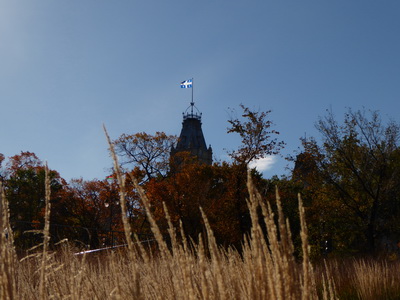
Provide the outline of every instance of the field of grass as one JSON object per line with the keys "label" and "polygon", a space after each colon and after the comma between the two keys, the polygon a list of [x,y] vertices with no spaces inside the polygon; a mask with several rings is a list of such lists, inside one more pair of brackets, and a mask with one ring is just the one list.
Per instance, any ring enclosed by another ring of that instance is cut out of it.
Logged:
{"label": "field of grass", "polygon": [[[72,249],[66,241],[49,250],[49,235],[50,195],[46,194],[46,223],[43,233],[43,243],[31,251],[32,254],[21,258],[17,257],[12,241],[12,234],[9,224],[7,208],[7,198],[1,193],[0,248],[0,299],[297,299],[400,299],[400,263],[396,260],[390,261],[365,259],[329,260],[312,264],[309,257],[309,251],[304,213],[300,196],[299,205],[301,225],[302,255],[301,260],[293,256],[294,249],[289,227],[282,213],[279,196],[277,192],[278,215],[276,219],[269,206],[264,204],[259,193],[255,189],[249,175],[248,186],[250,196],[248,204],[252,220],[252,230],[240,253],[234,249],[225,250],[217,246],[206,216],[203,215],[205,229],[198,245],[186,240],[181,230],[173,228],[167,216],[169,226],[170,246],[166,243],[150,212],[149,202],[141,189],[137,186],[142,198],[155,239],[148,247],[131,238],[130,226],[126,219],[123,220],[127,241],[127,247],[106,251],[76,255],[76,249]],[[120,189],[122,211],[124,216],[124,180],[115,162]],[[259,223],[258,210],[261,210],[268,234],[266,240]]]}

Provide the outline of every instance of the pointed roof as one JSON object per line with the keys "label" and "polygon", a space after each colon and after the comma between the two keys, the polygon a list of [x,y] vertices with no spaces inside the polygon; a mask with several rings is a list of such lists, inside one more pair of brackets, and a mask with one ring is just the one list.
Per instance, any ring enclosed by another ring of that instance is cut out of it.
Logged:
{"label": "pointed roof", "polygon": [[191,102],[191,104],[183,114],[183,118],[182,129],[178,141],[177,145],[171,149],[171,155],[184,151],[189,152],[194,156],[196,156],[201,162],[212,165],[212,151],[211,146],[207,148],[201,125],[202,125],[201,120],[202,115],[199,111],[194,105],[194,102]]}
{"label": "pointed roof", "polygon": [[191,105],[191,110],[192,111],[188,112],[189,108],[187,110],[183,115],[183,120],[181,133],[176,147],[176,150],[186,151],[190,149],[207,149],[205,139],[202,131],[201,124],[201,113],[198,112],[194,113],[193,108],[195,108],[194,105]]}

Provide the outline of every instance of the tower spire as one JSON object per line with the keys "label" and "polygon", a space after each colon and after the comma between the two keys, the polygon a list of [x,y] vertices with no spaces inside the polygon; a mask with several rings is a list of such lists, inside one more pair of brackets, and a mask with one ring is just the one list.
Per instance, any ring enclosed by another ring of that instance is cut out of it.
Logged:
{"label": "tower spire", "polygon": [[202,114],[195,105],[193,94],[193,79],[194,78],[181,82],[181,88],[192,88],[192,96],[191,100],[190,105],[183,113],[183,118],[182,129],[176,147],[172,147],[171,152],[171,156],[173,156],[177,153],[182,152],[189,152],[193,156],[197,157],[198,161],[205,164],[212,165],[212,150],[211,146],[207,148],[201,126],[202,125],[201,120]]}

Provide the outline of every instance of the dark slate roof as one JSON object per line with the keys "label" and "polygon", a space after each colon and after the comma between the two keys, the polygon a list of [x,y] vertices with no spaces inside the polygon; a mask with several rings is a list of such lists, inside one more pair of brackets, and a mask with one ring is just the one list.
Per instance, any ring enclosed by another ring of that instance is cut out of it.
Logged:
{"label": "dark slate roof", "polygon": [[183,124],[179,139],[175,150],[178,151],[197,149],[207,150],[205,139],[202,131],[201,124],[201,120],[199,116],[193,115],[186,115],[183,120]]}

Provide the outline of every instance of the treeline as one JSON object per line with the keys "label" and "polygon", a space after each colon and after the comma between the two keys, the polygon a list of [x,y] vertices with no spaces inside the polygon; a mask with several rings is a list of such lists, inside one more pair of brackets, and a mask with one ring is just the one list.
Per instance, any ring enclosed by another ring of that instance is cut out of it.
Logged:
{"label": "treeline", "polygon": [[[290,158],[295,165],[289,177],[264,178],[255,169],[251,170],[255,185],[262,192],[264,200],[275,209],[275,187],[279,189],[284,213],[290,224],[295,245],[300,245],[297,194],[301,193],[305,208],[312,256],[396,253],[400,236],[400,178],[399,125],[395,122],[383,123],[377,112],[347,110],[343,122],[338,122],[330,111],[315,124],[321,136],[301,140],[301,150]],[[242,105],[239,117],[232,115],[227,132],[240,135],[241,143],[237,150],[229,152],[232,161],[215,163],[211,166],[200,163],[188,153],[183,152],[174,157],[170,157],[170,149],[178,138],[161,132],[151,135],[146,133],[124,134],[113,142],[126,176],[126,201],[128,218],[134,231],[143,240],[151,239],[151,232],[139,197],[130,179],[137,178],[151,202],[153,213],[161,228],[166,228],[165,207],[178,231],[195,241],[205,233],[200,207],[208,217],[218,243],[225,247],[232,246],[240,250],[244,235],[250,231],[251,221],[246,201],[248,194],[246,183],[248,164],[252,161],[273,154],[278,154],[285,144],[278,139],[279,133],[272,129],[273,125],[269,117],[270,111],[254,111]],[[66,238],[78,245],[94,248],[124,243],[123,236],[118,234],[122,229],[118,187],[113,173],[103,180],[89,180],[74,179],[68,183],[53,169],[50,173],[51,181],[51,233],[53,242]],[[34,153],[23,152],[6,160],[0,155],[2,183],[9,205],[16,246],[23,250],[35,245],[35,239],[41,239],[31,231],[42,228],[44,209],[44,164]]]}
{"label": "treeline", "polygon": [[[50,183],[51,191],[51,210],[50,229],[53,243],[66,238],[80,246],[95,248],[111,244],[110,237],[112,236],[111,231],[115,231],[115,237],[119,236],[121,214],[118,204],[118,188],[116,184],[105,179],[85,181],[81,179],[74,179],[67,183],[56,170],[50,170],[49,175],[51,179]],[[4,188],[4,193],[9,205],[10,219],[15,239],[16,247],[20,249],[28,249],[43,239],[35,231],[43,228],[45,200],[45,164],[32,152],[20,152],[22,153],[9,158],[2,168],[2,184]],[[135,199],[128,197],[130,214],[137,217]]]}

